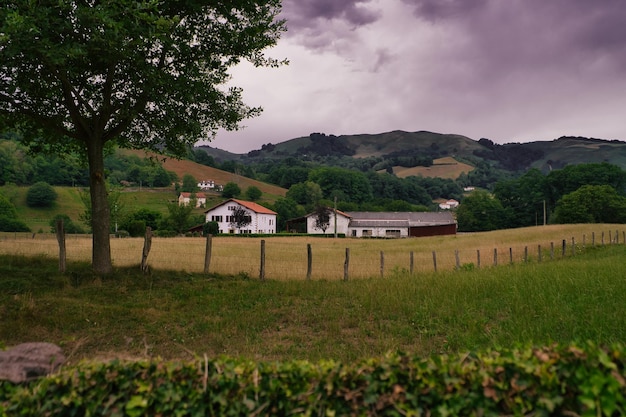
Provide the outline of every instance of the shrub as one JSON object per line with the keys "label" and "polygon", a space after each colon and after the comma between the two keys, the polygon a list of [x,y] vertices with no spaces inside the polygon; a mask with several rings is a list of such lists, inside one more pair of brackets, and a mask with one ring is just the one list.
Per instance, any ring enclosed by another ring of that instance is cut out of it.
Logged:
{"label": "shrub", "polygon": [[57,194],[55,190],[46,182],[41,181],[32,185],[27,192],[26,200],[28,207],[51,207],[54,203],[57,198]]}
{"label": "shrub", "polygon": [[222,197],[227,198],[233,198],[239,196],[241,193],[241,189],[236,183],[232,182],[228,182],[224,187],[222,191]]}
{"label": "shrub", "polygon": [[69,216],[64,214],[58,214],[50,221],[51,231],[52,233],[56,233],[56,224],[58,220],[63,220],[63,226],[65,233],[72,234],[82,234],[86,232],[80,226],[73,222]]}
{"label": "shrub", "polygon": [[212,221],[205,223],[203,226],[203,233],[206,235],[215,235],[219,234],[219,225],[216,221]]}
{"label": "shrub", "polygon": [[128,234],[133,237],[139,237],[144,235],[146,231],[146,222],[142,220],[132,220],[126,225]]}
{"label": "shrub", "polygon": [[7,216],[0,215],[0,231],[5,232],[30,232],[30,228],[23,222],[16,218],[11,218]]}

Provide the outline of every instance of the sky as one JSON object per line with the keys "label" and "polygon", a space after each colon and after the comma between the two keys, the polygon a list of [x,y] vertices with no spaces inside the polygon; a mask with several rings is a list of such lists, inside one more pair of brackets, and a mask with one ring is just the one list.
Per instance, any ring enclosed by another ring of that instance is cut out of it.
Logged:
{"label": "sky", "polygon": [[315,132],[338,135],[382,133],[397,130],[460,134],[475,140],[487,138],[499,143],[552,140],[564,135],[626,140],[626,1],[616,0],[283,0],[282,18],[286,19],[287,29],[276,46],[266,51],[267,56],[289,60],[289,65],[278,68],[255,68],[246,62],[232,69],[232,84],[243,88],[246,105],[263,107],[261,116],[243,121],[243,129],[233,132],[219,131],[210,146],[238,153],[246,153],[268,143],[278,143]]}

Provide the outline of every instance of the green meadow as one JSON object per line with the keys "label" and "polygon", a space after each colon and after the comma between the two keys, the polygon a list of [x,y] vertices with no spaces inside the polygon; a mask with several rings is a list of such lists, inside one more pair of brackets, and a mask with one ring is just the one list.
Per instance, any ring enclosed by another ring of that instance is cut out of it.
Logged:
{"label": "green meadow", "polygon": [[262,360],[322,359],[327,358],[349,361],[399,351],[427,355],[513,347],[519,345],[544,345],[589,340],[601,344],[626,341],[626,281],[625,244],[588,247],[575,255],[542,262],[532,261],[478,268],[465,265],[459,270],[413,273],[397,268],[385,275],[346,281],[339,279],[293,280],[260,280],[247,274],[207,274],[183,271],[152,269],[149,274],[142,274],[137,266],[117,267],[114,274],[105,278],[94,276],[87,261],[71,261],[65,274],[58,273],[58,263],[53,257],[0,254],[0,345],[8,346],[27,341],[46,341],[60,344],[71,363],[82,359],[137,358],[191,359],[206,354],[212,357],[224,355]]}

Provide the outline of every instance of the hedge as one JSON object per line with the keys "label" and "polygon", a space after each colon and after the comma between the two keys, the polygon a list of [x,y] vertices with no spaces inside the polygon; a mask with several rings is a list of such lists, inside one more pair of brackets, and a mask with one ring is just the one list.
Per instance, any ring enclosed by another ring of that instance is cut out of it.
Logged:
{"label": "hedge", "polygon": [[0,382],[0,416],[240,416],[281,415],[330,416],[351,415],[362,416],[493,415],[620,415],[625,413],[626,380],[624,355],[626,351],[621,345],[602,347],[589,344],[500,350],[454,355],[440,355],[426,358],[398,353],[348,364],[332,361],[257,362],[245,359],[219,358],[214,360],[200,359],[188,362],[140,361],[133,362],[83,363],[62,369],[59,373],[22,385]]}

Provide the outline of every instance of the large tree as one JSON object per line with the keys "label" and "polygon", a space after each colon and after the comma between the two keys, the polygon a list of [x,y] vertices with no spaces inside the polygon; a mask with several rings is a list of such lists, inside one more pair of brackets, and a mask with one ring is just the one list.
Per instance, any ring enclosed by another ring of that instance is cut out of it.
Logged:
{"label": "large tree", "polygon": [[201,138],[211,137],[218,128],[236,129],[241,120],[258,114],[261,109],[248,107],[241,101],[241,89],[223,86],[229,77],[228,69],[245,58],[258,66],[275,66],[281,63],[265,56],[262,51],[274,44],[285,29],[284,22],[276,19],[280,9],[280,0],[243,0],[222,2],[201,0],[111,0],[101,1],[79,0],[5,0],[0,7],[0,117],[8,126],[18,129],[34,152],[65,152],[78,149],[88,160],[93,222],[92,266],[95,272],[105,274],[112,271],[110,248],[110,209],[108,205],[103,155],[106,148],[113,145],[184,155],[189,145]]}

